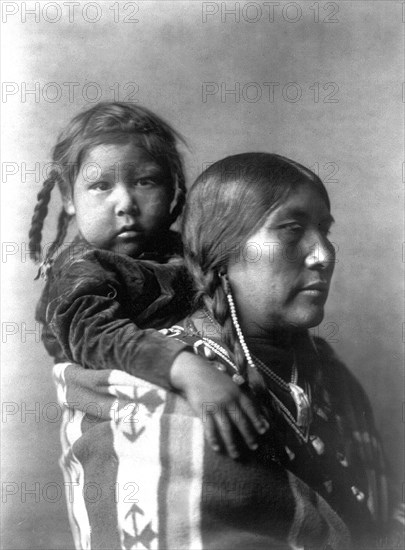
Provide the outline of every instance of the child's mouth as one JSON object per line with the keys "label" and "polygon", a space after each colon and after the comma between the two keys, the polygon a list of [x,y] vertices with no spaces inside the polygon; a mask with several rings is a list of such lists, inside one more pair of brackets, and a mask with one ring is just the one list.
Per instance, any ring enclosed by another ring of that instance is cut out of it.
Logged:
{"label": "child's mouth", "polygon": [[142,232],[137,226],[131,225],[133,226],[125,226],[121,229],[117,235],[117,238],[125,240],[126,239],[132,239],[136,238],[140,236]]}
{"label": "child's mouth", "polygon": [[132,230],[128,230],[122,232],[117,235],[117,238],[122,239],[133,239],[138,237],[142,234],[141,233],[140,231]]}

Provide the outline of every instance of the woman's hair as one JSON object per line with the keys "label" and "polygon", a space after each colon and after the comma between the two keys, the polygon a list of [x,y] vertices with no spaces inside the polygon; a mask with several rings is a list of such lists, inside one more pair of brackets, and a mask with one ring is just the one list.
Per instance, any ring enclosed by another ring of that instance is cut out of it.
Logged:
{"label": "woman's hair", "polygon": [[232,259],[237,258],[246,241],[262,226],[271,211],[281,205],[294,190],[304,183],[311,185],[317,190],[330,210],[330,204],[327,192],[320,178],[307,168],[287,158],[275,154],[261,153],[246,153],[228,157],[213,164],[199,176],[189,192],[183,217],[182,231],[186,264],[194,280],[196,291],[196,301],[199,306],[204,304],[211,312],[222,328],[222,335],[225,343],[234,355],[234,359],[241,373],[245,373],[245,358],[232,323],[228,303],[221,279]]}
{"label": "woman's hair", "polygon": [[[155,161],[167,171],[170,183],[176,191],[176,203],[172,212],[171,223],[173,223],[181,213],[184,205],[186,189],[182,158],[177,148],[179,142],[185,143],[184,139],[166,122],[146,108],[134,104],[117,102],[102,102],[74,117],[59,137],[52,154],[53,167],[38,194],[29,234],[30,257],[35,261],[41,261],[41,249],[42,229],[47,213],[52,190],[57,182],[63,199],[73,197],[74,183],[85,159],[93,147],[104,144],[128,143],[132,139],[136,140],[136,144],[148,152]],[[63,208],[59,214],[56,238],[47,252],[46,259],[50,258],[64,241],[71,217]]]}

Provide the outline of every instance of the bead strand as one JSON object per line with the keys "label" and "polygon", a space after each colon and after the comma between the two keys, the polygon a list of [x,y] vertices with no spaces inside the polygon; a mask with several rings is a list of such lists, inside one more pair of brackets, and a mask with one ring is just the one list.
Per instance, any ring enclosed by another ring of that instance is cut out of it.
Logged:
{"label": "bead strand", "polygon": [[[217,355],[232,368],[236,373],[232,375],[232,379],[234,383],[240,386],[245,384],[246,380],[239,372],[237,365],[230,360],[229,354],[226,349],[212,339],[202,335],[202,342],[204,342],[204,346],[212,352]],[[191,322],[189,318],[187,324],[189,331],[194,332],[193,324]],[[209,314],[205,307],[205,313],[210,320],[214,323],[216,323]]]}
{"label": "bead strand", "polygon": [[[255,356],[253,356],[257,364],[253,363],[252,357],[243,336],[237,317],[236,310],[228,281],[226,281],[226,293],[233,323],[249,366],[251,362],[254,368],[258,367],[262,371],[280,387],[289,392],[293,398],[298,410],[298,407],[290,386],[259,359]],[[299,426],[291,413],[278,397],[267,387],[268,392],[277,404],[281,413],[284,417],[286,421],[295,433],[302,441],[307,442],[309,434],[309,425],[305,426]],[[291,381],[294,385],[298,377],[298,373],[295,356],[291,376]],[[240,375],[236,374],[232,377],[235,383],[239,384],[243,383],[244,379]],[[221,347],[215,342],[210,342],[216,352],[220,355],[219,350]],[[206,307],[205,314],[213,323],[214,321]],[[203,337],[203,340],[208,343],[209,339]],[[236,380],[240,377],[241,381]],[[233,366],[236,370],[236,365]]]}
{"label": "bead strand", "polygon": [[257,365],[258,366],[260,370],[264,371],[273,381],[283,389],[287,391],[290,391],[289,385],[280,377],[275,373],[266,365],[259,359],[255,356],[253,356]]}
{"label": "bead strand", "polygon": [[299,438],[305,442],[308,442],[309,430],[307,426],[305,432],[298,426],[295,420],[292,415],[288,409],[276,395],[268,388],[269,393],[280,408],[282,413],[284,413],[284,417],[287,422]]}
{"label": "bead strand", "polygon": [[252,359],[251,355],[246,343],[240,326],[238,320],[235,306],[232,294],[229,289],[226,295],[230,310],[232,321],[234,326],[241,346],[246,358],[248,365],[255,370],[256,366]]}
{"label": "bead strand", "polygon": [[232,381],[238,385],[242,385],[246,382],[245,378],[240,374],[236,365],[236,364],[231,361],[225,349],[220,346],[220,345],[210,339],[210,338],[204,337],[202,339],[207,347],[209,348],[226,362],[235,370],[235,374],[232,375]]}

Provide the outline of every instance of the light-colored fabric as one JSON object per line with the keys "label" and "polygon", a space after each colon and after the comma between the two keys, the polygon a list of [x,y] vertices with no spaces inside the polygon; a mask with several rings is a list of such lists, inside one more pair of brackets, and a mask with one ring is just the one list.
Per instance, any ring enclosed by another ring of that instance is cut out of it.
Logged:
{"label": "light-colored fabric", "polygon": [[324,499],[301,480],[275,462],[262,463],[254,460],[242,464],[215,453],[204,442],[202,421],[193,415],[188,405],[180,396],[121,371],[112,370],[90,371],[72,363],[55,365],[54,375],[59,401],[64,410],[61,433],[62,449],[61,465],[67,486],[67,505],[76,548],[193,550],[260,549],[348,549],[350,545],[349,535],[345,525]]}

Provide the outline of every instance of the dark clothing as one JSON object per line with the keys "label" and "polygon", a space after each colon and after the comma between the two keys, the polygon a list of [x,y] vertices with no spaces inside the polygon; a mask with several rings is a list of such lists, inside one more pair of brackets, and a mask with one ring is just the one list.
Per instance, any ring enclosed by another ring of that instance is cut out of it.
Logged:
{"label": "dark clothing", "polygon": [[[393,503],[389,500],[386,464],[379,436],[375,427],[371,406],[362,387],[325,341],[319,338],[312,339],[306,331],[295,333],[292,347],[288,350],[270,346],[250,345],[255,357],[259,356],[273,372],[290,373],[295,362],[298,373],[297,384],[310,395],[311,420],[307,439],[297,435],[296,406],[288,388],[284,389],[262,370],[256,360],[256,369],[248,369],[247,374],[250,390],[254,388],[254,397],[268,417],[271,428],[268,438],[264,437],[261,445],[255,454],[256,459],[269,467],[271,472],[274,461],[306,483],[315,493],[324,499],[339,516],[347,527],[355,544],[354,548],[370,548],[389,529],[390,515]],[[188,343],[194,338],[200,342],[204,335],[196,330],[195,325],[186,319],[184,332],[173,337]],[[230,354],[219,337],[214,341]],[[263,383],[262,387],[257,385],[258,375]],[[244,460],[249,461],[248,451]],[[215,358],[221,362],[221,355]]]}
{"label": "dark clothing", "polygon": [[178,253],[181,248],[178,234],[170,232],[169,238],[165,240],[166,253],[143,254],[142,259],[134,259],[128,256],[94,248],[79,238],[57,257],[49,272],[48,279],[36,312],[36,319],[44,325],[43,342],[49,354],[54,357],[56,363],[67,360],[77,362],[87,369],[119,369],[170,389],[169,376],[170,368],[177,354],[188,347],[164,336],[156,330],[174,323],[183,318],[188,309],[188,300],[191,295],[191,285]]}

